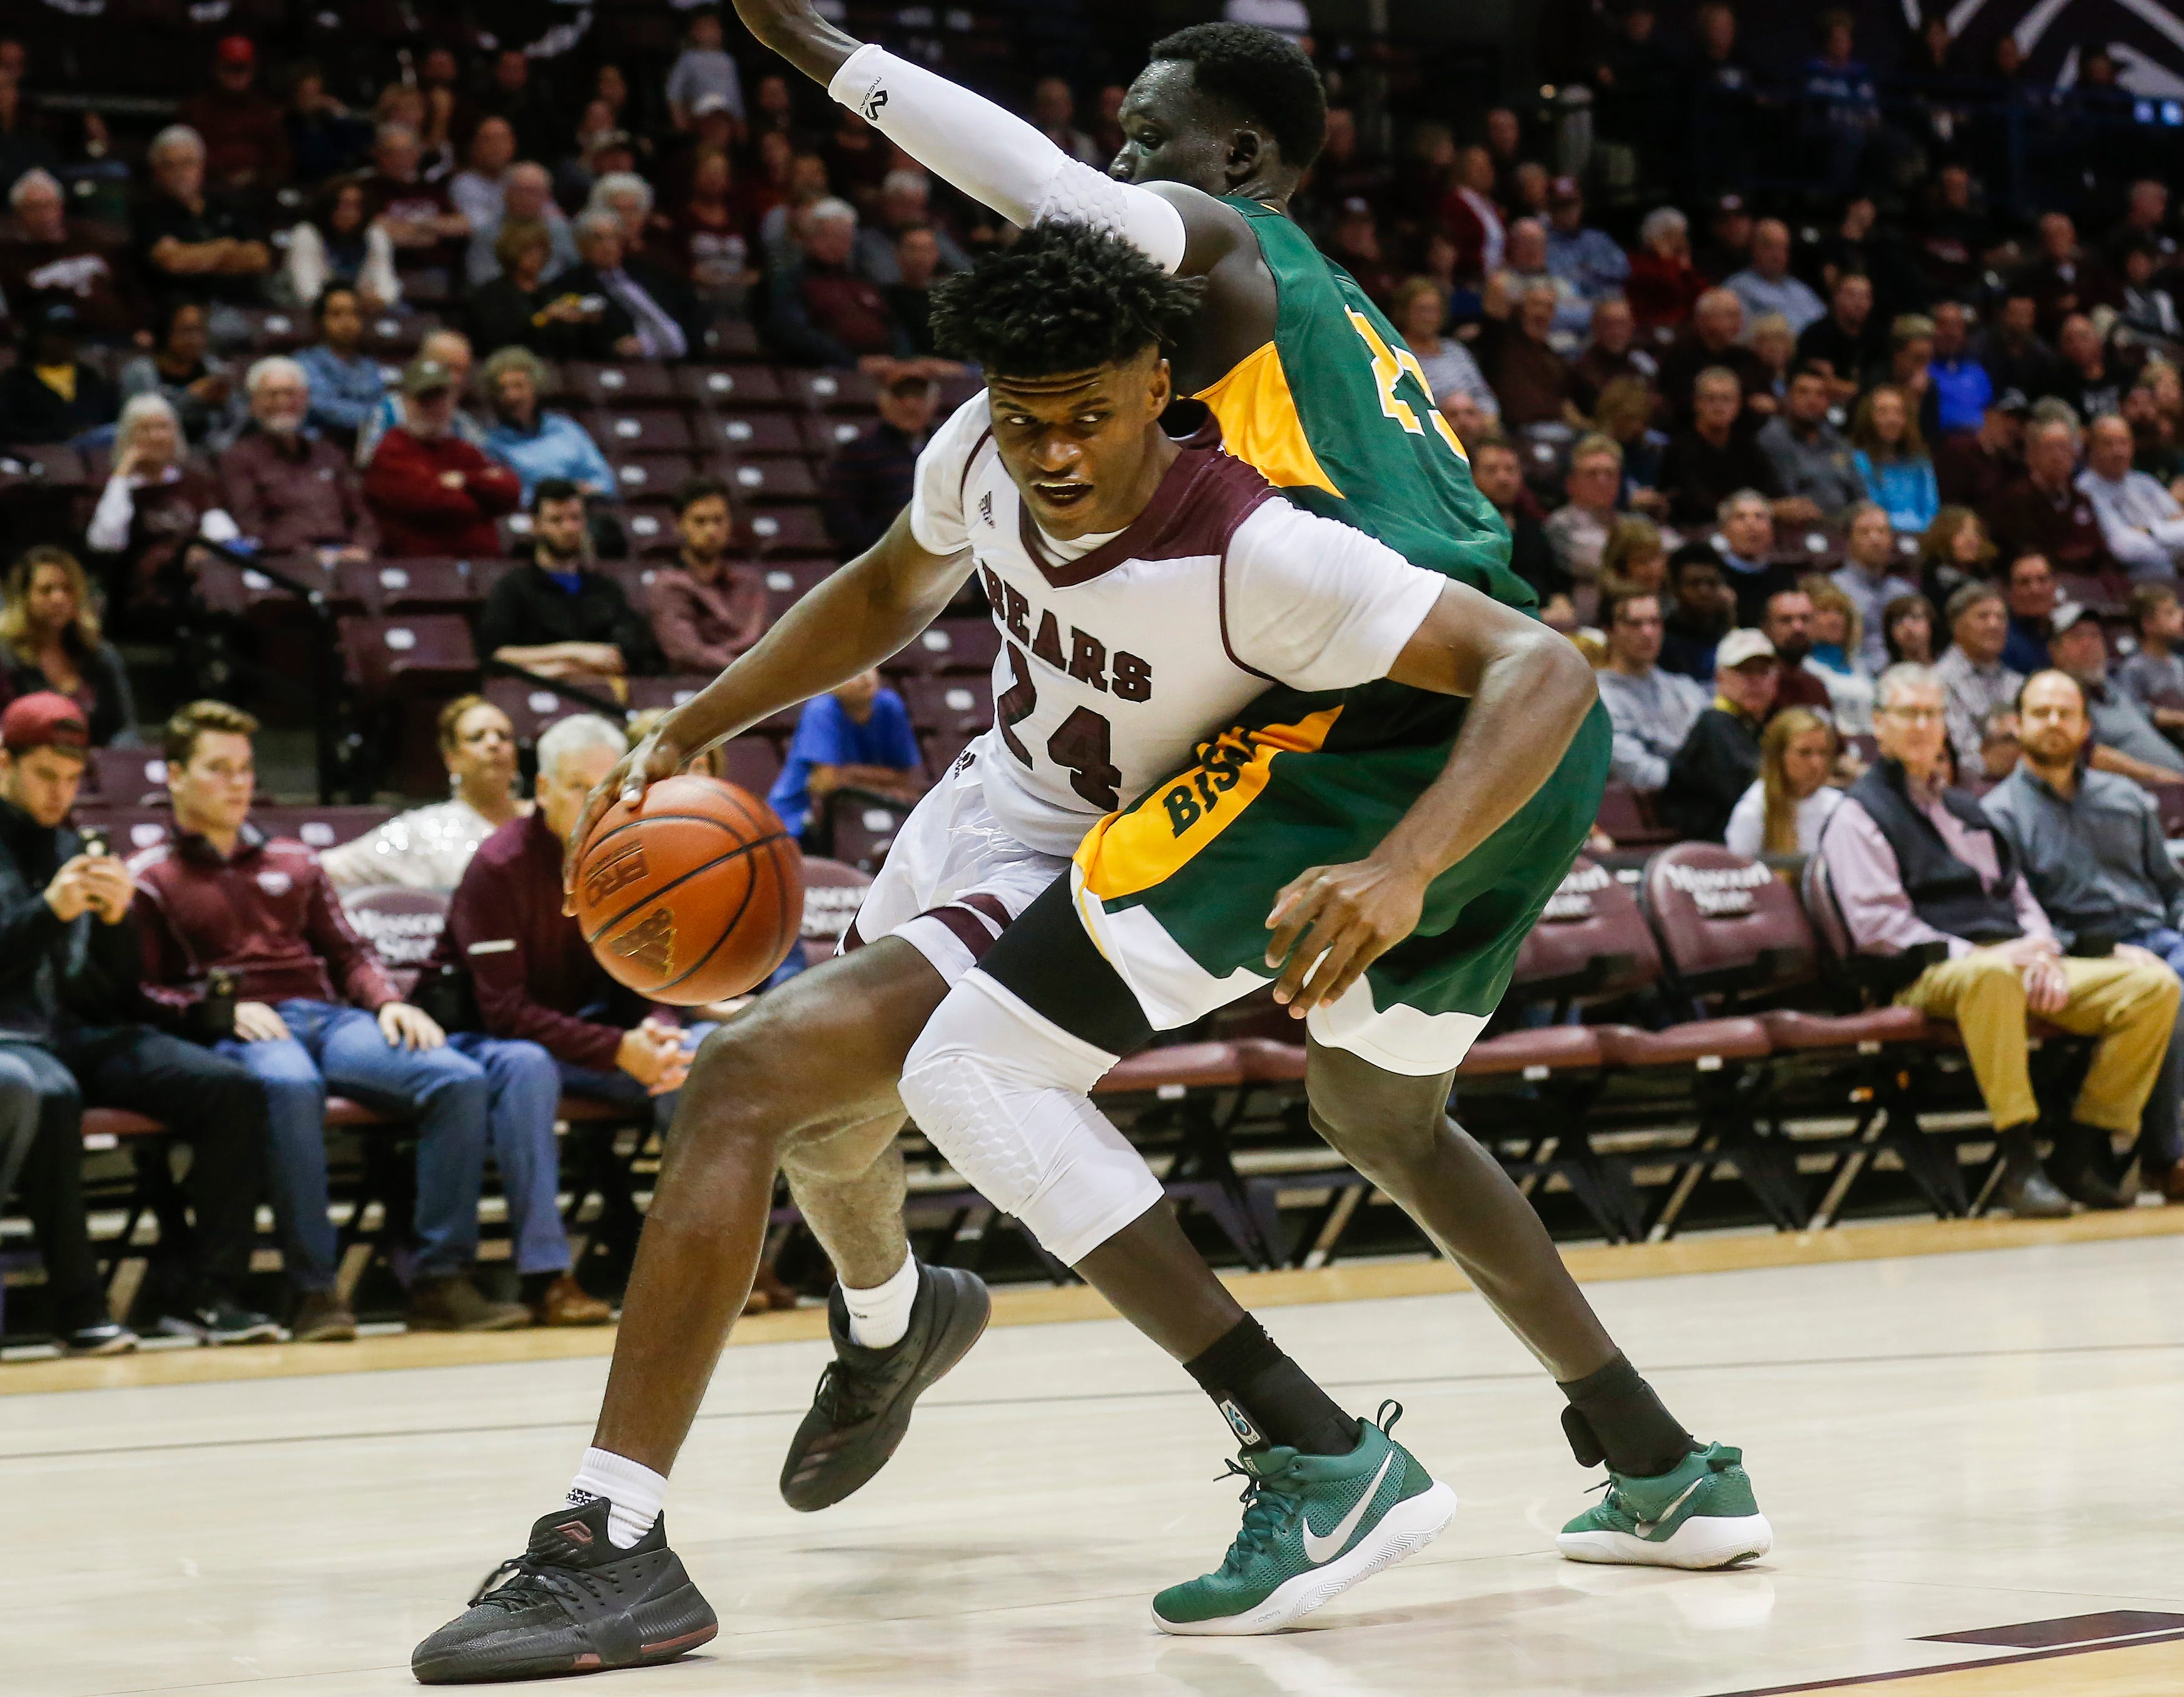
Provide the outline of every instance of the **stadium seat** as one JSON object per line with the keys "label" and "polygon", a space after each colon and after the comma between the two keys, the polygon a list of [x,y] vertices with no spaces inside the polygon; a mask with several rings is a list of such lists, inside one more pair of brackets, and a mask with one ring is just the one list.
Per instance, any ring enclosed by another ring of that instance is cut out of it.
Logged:
{"label": "stadium seat", "polygon": [[[718,751],[724,779],[761,800],[766,799],[781,771],[781,756],[763,736],[746,734],[723,745]],[[807,862],[807,887],[811,862]]]}
{"label": "stadium seat", "polygon": [[345,617],[339,621],[339,635],[352,679],[369,695],[383,696],[400,687],[467,684],[476,678],[480,667],[468,621],[458,615],[426,613],[387,617]]}
{"label": "stadium seat", "polygon": [[634,677],[628,679],[628,708],[632,713],[647,710],[680,707],[714,681],[714,673]]}
{"label": "stadium seat", "polygon": [[[299,609],[301,603],[293,590],[256,567],[240,567],[223,558],[205,561],[194,573],[198,597],[213,611],[244,616]],[[266,562],[287,578],[332,598],[337,591],[333,572],[311,555],[288,555]]]}
{"label": "stadium seat", "polygon": [[1596,826],[1619,847],[1641,846],[1674,840],[1674,833],[1652,820],[1646,799],[1624,784],[1611,780],[1604,788]]}
{"label": "stadium seat", "polygon": [[398,612],[465,610],[476,606],[483,597],[466,563],[449,558],[419,558],[343,562],[335,569],[336,600],[345,606],[354,606],[374,616]]}
{"label": "stadium seat", "polygon": [[266,835],[292,838],[315,850],[325,850],[370,833],[394,815],[394,809],[371,806],[255,806],[250,818]]}
{"label": "stadium seat", "polygon": [[607,453],[613,455],[643,453],[688,453],[699,445],[685,413],[670,405],[642,408],[625,407],[590,410],[578,415],[578,421]]}
{"label": "stadium seat", "polygon": [[781,373],[783,392],[792,403],[817,412],[842,411],[871,412],[876,405],[878,392],[872,378],[859,370],[811,371],[784,368]]}
{"label": "stadium seat", "polygon": [[806,857],[803,862],[805,896],[800,944],[807,966],[815,966],[837,953],[842,935],[861,906],[872,881],[872,875],[856,867],[827,857]]}
{"label": "stadium seat", "polygon": [[832,823],[833,857],[877,875],[896,834],[911,810],[907,805],[883,801],[862,792],[839,791],[831,799],[827,814]]}
{"label": "stadium seat", "polygon": [[772,368],[757,363],[709,366],[685,366],[672,371],[672,381],[677,394],[704,410],[719,410],[780,407],[788,399]]}
{"label": "stadium seat", "polygon": [[126,857],[170,841],[174,835],[174,817],[171,808],[131,807],[94,808],[79,804],[72,818],[78,829],[96,828],[107,833],[113,852]]}
{"label": "stadium seat", "polygon": [[762,351],[756,329],[746,318],[722,318],[705,330],[701,343],[709,357],[723,360],[756,360]]}
{"label": "stadium seat", "polygon": [[625,500],[665,500],[693,473],[693,462],[688,454],[681,452],[626,451],[612,442],[602,442],[602,449]]}
{"label": "stadium seat", "polygon": [[640,360],[614,364],[571,360],[561,366],[560,374],[563,395],[590,406],[610,409],[644,403],[671,403],[679,397],[674,374],[663,366]]}
{"label": "stadium seat", "polygon": [[833,546],[819,513],[815,508],[788,506],[753,511],[743,520],[743,530],[752,544],[754,553],[762,558],[779,551],[805,555],[830,553]]}
{"label": "stadium seat", "polygon": [[104,807],[131,807],[165,804],[167,763],[158,748],[103,748],[92,749],[86,774],[88,795]]}
{"label": "stadium seat", "polygon": [[920,734],[918,739],[928,776],[936,780],[950,767],[975,738],[972,735],[952,732],[931,732]]}
{"label": "stadium seat", "polygon": [[838,416],[806,416],[799,420],[807,453],[823,461],[840,448],[858,438],[872,421]]}
{"label": "stadium seat", "polygon": [[11,447],[0,451],[0,497],[35,488],[81,489],[92,487],[92,478],[85,456],[74,449],[58,444]]}
{"label": "stadium seat", "polygon": [[1001,639],[990,618],[948,618],[937,621],[883,664],[886,670],[907,675],[961,673],[989,673],[1000,652]]}
{"label": "stadium seat", "polygon": [[905,676],[898,685],[916,728],[921,732],[953,733],[968,740],[993,723],[993,702],[990,677],[967,673],[945,677]]}
{"label": "stadium seat", "polygon": [[585,704],[524,680],[503,676],[486,678],[482,690],[488,701],[508,715],[520,745],[531,745],[547,726],[572,713],[592,711]]}
{"label": "stadium seat", "polygon": [[343,910],[353,927],[373,949],[382,965],[396,976],[398,988],[408,994],[439,941],[452,899],[447,893],[430,890],[384,886],[354,890],[343,898]]}
{"label": "stadium seat", "polygon": [[785,413],[745,412],[734,415],[701,415],[697,421],[696,437],[699,451],[709,455],[725,453],[738,459],[805,455],[809,450],[808,438],[795,416]]}
{"label": "stadium seat", "polygon": [[620,515],[621,523],[632,547],[641,556],[671,556],[678,552],[680,545],[672,505],[666,503],[633,504],[623,509]]}
{"label": "stadium seat", "polygon": [[726,460],[717,457],[706,461],[706,470],[728,482],[739,502],[767,503],[817,500],[820,492],[818,483],[801,456],[751,460]]}

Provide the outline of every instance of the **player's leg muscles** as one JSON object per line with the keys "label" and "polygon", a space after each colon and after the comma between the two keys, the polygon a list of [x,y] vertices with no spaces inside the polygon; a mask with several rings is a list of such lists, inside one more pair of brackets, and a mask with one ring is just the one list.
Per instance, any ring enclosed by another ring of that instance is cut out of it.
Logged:
{"label": "player's leg muscles", "polygon": [[[912,1041],[946,992],[942,977],[914,948],[895,939],[885,939],[794,978],[727,1023],[701,1046],[684,1086],[627,1292],[594,1446],[666,1474],[687,1434],[733,1320],[741,1311],[761,1253],[776,1169],[789,1151],[815,1147],[901,1115],[894,1083]],[[885,1190],[896,1246],[883,1278],[901,1260],[899,1179]]]}
{"label": "player's leg muscles", "polygon": [[1029,906],[936,1013],[905,1063],[901,1093],[921,1129],[994,1204],[1008,1209],[1104,1295],[1121,1315],[1185,1366],[1247,1440],[1289,1443],[1313,1454],[1347,1452],[1358,1427],[1248,1316],[1188,1241],[1139,1154],[1089,1100],[1089,1091],[1123,1052],[1143,1047],[1152,1035],[1134,996],[1084,932],[1063,879]]}
{"label": "player's leg muscles", "polygon": [[1664,1474],[1696,1445],[1614,1344],[1568,1271],[1536,1212],[1491,1154],[1446,1113],[1451,1075],[1421,1077],[1390,1073],[1349,1052],[1312,1041],[1308,1047],[1306,1085],[1312,1124],[1334,1150],[1404,1209],[1436,1242],[1557,1381],[1570,1400],[1563,1424],[1580,1460],[1589,1466],[1605,1459],[1619,1471],[1646,1476]]}
{"label": "player's leg muscles", "polygon": [[1397,1203],[1436,1241],[1503,1320],[1558,1381],[1575,1381],[1606,1365],[1617,1350],[1569,1274],[1535,1210],[1493,1156],[1446,1114],[1451,1075],[1421,1077],[1391,1073],[1345,1051],[1311,1041],[1306,1080],[1311,1123],[1333,1149]]}

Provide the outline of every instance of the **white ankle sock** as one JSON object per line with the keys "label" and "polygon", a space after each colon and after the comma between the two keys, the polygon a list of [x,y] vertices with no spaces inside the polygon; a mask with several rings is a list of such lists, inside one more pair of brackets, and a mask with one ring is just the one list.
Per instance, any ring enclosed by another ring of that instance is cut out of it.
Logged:
{"label": "white ankle sock", "polygon": [[611,1505],[608,1527],[610,1541],[618,1548],[627,1549],[643,1538],[660,1516],[668,1481],[664,1476],[618,1454],[592,1447],[587,1449],[567,1498],[573,1504],[592,1496],[607,1499]]}
{"label": "white ankle sock", "polygon": [[899,1343],[906,1332],[921,1276],[913,1255],[907,1253],[901,1268],[885,1282],[870,1290],[841,1287],[849,1316],[851,1341],[863,1348],[884,1348]]}

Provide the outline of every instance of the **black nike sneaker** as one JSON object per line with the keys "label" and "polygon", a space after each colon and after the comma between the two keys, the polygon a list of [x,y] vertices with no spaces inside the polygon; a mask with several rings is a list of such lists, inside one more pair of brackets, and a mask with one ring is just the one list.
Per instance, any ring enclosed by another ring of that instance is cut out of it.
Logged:
{"label": "black nike sneaker", "polygon": [[907,1332],[896,1344],[884,1348],[864,1348],[850,1341],[848,1314],[838,1283],[829,1293],[829,1324],[837,1359],[823,1370],[810,1410],[793,1437],[780,1480],[781,1495],[791,1508],[810,1512],[833,1505],[858,1490],[883,1468],[903,1440],[916,1397],[946,1374],[976,1343],[990,1318],[990,1298],[983,1281],[966,1270],[922,1264]]}
{"label": "black nike sneaker", "polygon": [[413,1651],[412,1672],[420,1683],[455,1684],[543,1677],[669,1662],[710,1641],[718,1633],[717,1619],[665,1541],[664,1515],[637,1544],[616,1548],[608,1536],[609,1500],[595,1497],[580,1505],[566,1505],[535,1522],[526,1551],[490,1573],[465,1613],[427,1638]]}

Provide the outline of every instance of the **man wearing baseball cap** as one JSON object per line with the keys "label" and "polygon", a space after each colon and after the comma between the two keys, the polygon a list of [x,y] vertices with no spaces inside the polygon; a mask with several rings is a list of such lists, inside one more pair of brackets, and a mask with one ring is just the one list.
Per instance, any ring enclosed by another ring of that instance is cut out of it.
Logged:
{"label": "man wearing baseball cap", "polygon": [[405,369],[399,386],[404,399],[402,420],[379,439],[364,477],[365,495],[380,524],[382,551],[387,557],[492,557],[501,552],[493,520],[518,506],[521,485],[516,473],[489,459],[454,429],[458,387],[456,371],[443,360],[421,354]]}
{"label": "man wearing baseball cap", "polygon": [[213,85],[183,102],[180,120],[198,132],[205,147],[207,177],[212,187],[223,191],[270,190],[285,185],[291,175],[291,162],[282,108],[256,84],[258,61],[252,41],[238,33],[221,39],[214,50]]}
{"label": "man wearing baseball cap", "polygon": [[[66,824],[87,759],[88,728],[78,706],[54,692],[21,696],[0,715],[0,1129],[9,1110],[26,1101],[35,1127],[20,1183],[47,1265],[55,1331],[70,1354],[113,1354],[135,1347],[136,1334],[109,1316],[85,1227],[81,1192],[81,1111],[86,1105],[127,1108],[156,1118],[193,1146],[186,1191],[194,1219],[194,1249],[162,1244],[155,1296],[160,1332],[221,1344],[276,1337],[276,1323],[244,1302],[267,1131],[265,1094],[242,1067],[139,1021],[141,946],[131,909],[136,887],[125,863]],[[0,1130],[0,1189],[4,1189],[6,1134]]]}
{"label": "man wearing baseball cap", "polygon": [[1772,641],[1760,630],[1740,628],[1725,635],[1716,650],[1715,696],[1710,706],[1699,715],[1684,744],[1670,762],[1669,779],[1656,803],[1662,819],[1685,837],[1721,842],[1736,803],[1758,775],[1761,756],[1760,735],[1778,689],[1778,659]]}

